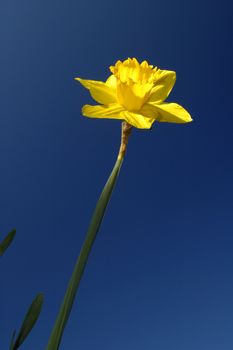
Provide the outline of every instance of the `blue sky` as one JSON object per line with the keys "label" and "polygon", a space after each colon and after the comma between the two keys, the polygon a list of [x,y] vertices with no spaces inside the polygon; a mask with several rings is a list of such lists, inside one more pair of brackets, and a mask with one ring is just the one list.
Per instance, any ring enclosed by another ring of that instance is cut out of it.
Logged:
{"label": "blue sky", "polygon": [[113,166],[119,145],[120,123],[114,120],[87,119],[81,116],[80,110],[83,104],[92,102],[88,92],[72,79],[77,76],[104,81],[109,74],[108,67],[120,59],[136,57],[140,60],[147,59],[151,64],[177,72],[177,82],[169,98],[188,109],[195,121],[187,125],[155,124],[152,131],[133,130],[124,164],[103,224],[90,258],[60,350],[116,350],[120,349],[173,350],[230,350],[233,346],[233,296],[232,177],[233,173],[232,150],[232,130],[233,126],[231,105],[232,93],[232,23],[230,1],[142,1],[55,1],[13,0],[2,2],[0,27],[1,43],[1,92],[0,144],[1,158],[0,234],[2,238],[12,228],[17,227],[17,236],[14,243],[1,260],[1,290],[0,349],[7,349],[12,330],[19,325],[30,302],[39,291],[45,293],[45,302],[41,316],[35,329],[22,348],[26,350],[41,350],[45,347],[71,272],[80,249],[91,214],[99,194]]}

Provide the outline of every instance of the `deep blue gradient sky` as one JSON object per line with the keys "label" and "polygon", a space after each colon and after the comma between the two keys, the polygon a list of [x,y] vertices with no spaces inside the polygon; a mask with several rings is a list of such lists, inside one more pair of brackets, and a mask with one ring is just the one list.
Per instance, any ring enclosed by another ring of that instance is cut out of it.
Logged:
{"label": "deep blue gradient sky", "polygon": [[60,350],[231,350],[233,346],[233,234],[232,197],[233,191],[232,132],[233,126],[232,103],[232,14],[229,1],[177,0],[159,1],[145,0],[141,2],[131,0],[105,1],[2,0],[0,26],[1,44],[0,67],[1,73],[0,90],[0,171],[0,238],[14,227],[18,229],[15,241],[0,262],[1,286],[0,296],[0,349],[7,349],[13,328],[18,328],[29,303],[40,290],[45,293],[45,303],[39,322],[22,349],[27,350],[43,350],[46,344],[98,196],[114,164],[119,145],[120,121],[82,118],[80,111],[83,104],[92,102],[87,91],[72,79],[76,76],[104,81],[109,74],[108,67],[118,59],[136,57],[140,60],[145,59],[163,69],[176,70],[177,82],[169,98],[187,108],[195,121],[188,125],[155,124],[152,131],[133,130],[124,164],[106,216],[89,261]]}

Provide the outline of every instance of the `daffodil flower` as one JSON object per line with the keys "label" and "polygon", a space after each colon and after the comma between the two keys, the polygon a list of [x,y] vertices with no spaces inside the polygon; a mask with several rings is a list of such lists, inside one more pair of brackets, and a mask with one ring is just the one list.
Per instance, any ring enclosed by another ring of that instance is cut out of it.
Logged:
{"label": "daffodil flower", "polygon": [[173,71],[160,70],[144,61],[140,65],[136,58],[131,59],[129,58],[123,62],[119,61],[114,65],[109,68],[112,74],[105,82],[76,78],[83,86],[89,90],[91,95],[100,105],[93,106],[89,105],[84,105],[82,109],[83,115],[88,117],[118,119],[122,120],[122,130],[120,147],[115,165],[106,183],[97,203],[90,222],[85,239],[68,285],[65,295],[47,345],[46,350],[58,350],[60,345],[64,330],[68,321],[80,282],[82,278],[88,259],[90,253],[103,219],[108,204],[115,186],[126,152],[129,137],[133,127],[144,129],[150,129],[154,121],[180,123],[190,122],[192,119],[188,112],[182,107],[175,103],[164,103],[175,83],[176,75]]}
{"label": "daffodil flower", "polygon": [[145,61],[140,64],[136,58],[129,58],[123,62],[118,60],[114,66],[109,66],[112,73],[105,82],[75,78],[86,88],[90,91],[91,97],[101,105],[84,105],[82,109],[82,115],[93,118],[101,118],[120,119],[137,128],[146,129],[150,129],[152,125],[155,121],[177,123],[186,123],[192,121],[190,114],[181,106],[176,103],[168,103],[164,102],[168,96],[174,85],[176,79],[176,75],[175,71],[161,70]]}

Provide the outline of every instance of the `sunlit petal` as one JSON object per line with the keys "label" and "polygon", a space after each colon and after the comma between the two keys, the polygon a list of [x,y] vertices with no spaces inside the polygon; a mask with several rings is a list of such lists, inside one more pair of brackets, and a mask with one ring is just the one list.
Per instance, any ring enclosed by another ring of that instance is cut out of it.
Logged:
{"label": "sunlit petal", "polygon": [[140,111],[140,113],[144,116],[148,118],[157,119],[159,113],[157,109],[151,104],[148,103],[144,105],[143,106]]}
{"label": "sunlit petal", "polygon": [[188,111],[178,104],[174,103],[163,103],[159,104],[150,104],[151,108],[154,108],[158,113],[156,119],[160,122],[181,123],[185,123],[193,121]]}
{"label": "sunlit petal", "polygon": [[113,74],[109,76],[106,81],[106,84],[110,86],[115,92],[116,94],[116,88],[117,80],[116,78]]}
{"label": "sunlit petal", "polygon": [[95,118],[99,118],[118,119],[123,119],[120,114],[123,110],[123,107],[117,104],[112,104],[107,106],[99,105],[91,106],[93,105],[84,105],[82,109],[82,114],[87,117]]}
{"label": "sunlit petal", "polygon": [[115,103],[116,101],[116,94],[115,90],[112,86],[111,84],[99,81],[80,79],[81,78],[75,78],[75,80],[77,80],[86,88],[90,91],[90,93],[94,100],[96,100],[98,103],[107,105],[108,104]]}
{"label": "sunlit petal", "polygon": [[176,73],[173,71],[161,70],[156,71],[154,87],[151,90],[148,102],[162,102],[167,98],[175,83],[176,79]]}

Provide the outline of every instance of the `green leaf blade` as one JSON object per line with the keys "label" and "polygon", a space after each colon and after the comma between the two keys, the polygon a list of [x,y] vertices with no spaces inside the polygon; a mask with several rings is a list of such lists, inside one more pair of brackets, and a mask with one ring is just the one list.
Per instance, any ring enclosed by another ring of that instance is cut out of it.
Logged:
{"label": "green leaf blade", "polygon": [[0,256],[2,256],[6,250],[10,245],[12,242],[14,238],[16,233],[16,229],[11,230],[8,234],[3,240],[0,244]]}
{"label": "green leaf blade", "polygon": [[16,330],[14,330],[11,337],[10,347],[9,350],[13,350],[14,343],[16,332]]}
{"label": "green leaf blade", "polygon": [[27,337],[31,331],[35,324],[40,314],[42,308],[43,302],[44,299],[43,294],[38,294],[30,306],[26,314],[21,327],[19,333],[13,346],[11,349],[14,350],[18,349]]}
{"label": "green leaf blade", "polygon": [[59,348],[63,333],[71,311],[75,298],[83,273],[88,260],[89,255],[102,221],[108,204],[110,199],[118,176],[122,165],[123,159],[118,159],[116,162],[114,167],[102,192],[98,201],[90,222],[86,237],[79,256],[74,269],[64,297],[63,302],[60,308],[58,315],[51,333],[49,341],[46,350],[58,350]]}

